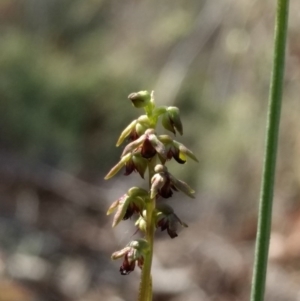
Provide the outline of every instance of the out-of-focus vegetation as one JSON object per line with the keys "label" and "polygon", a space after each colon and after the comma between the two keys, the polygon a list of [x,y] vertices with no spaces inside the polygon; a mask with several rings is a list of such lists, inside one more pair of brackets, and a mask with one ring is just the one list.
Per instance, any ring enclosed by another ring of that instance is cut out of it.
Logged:
{"label": "out-of-focus vegetation", "polygon": [[[193,185],[197,192],[197,200],[192,204],[177,198],[174,207],[190,227],[182,232],[176,240],[169,241],[163,234],[156,246],[157,264],[154,268],[154,284],[155,300],[248,300],[257,206],[261,173],[264,133],[271,61],[275,1],[218,0],[214,1],[176,0],[171,2],[140,0],[121,1],[93,0],[1,0],[0,5],[0,261],[0,301],[29,300],[110,300],[118,297],[130,301],[136,294],[136,274],[125,278],[118,275],[118,266],[109,261],[110,252],[127,243],[134,230],[118,229],[116,238],[110,228],[110,220],[104,214],[108,205],[130,187],[131,178],[120,176],[113,185],[102,182],[103,176],[118,159],[120,152],[114,146],[120,132],[134,116],[141,115],[129,103],[126,96],[133,91],[154,89],[158,104],[176,105],[180,108],[185,132],[182,142],[187,144],[199,158],[200,164],[186,168],[170,164],[170,170]],[[291,17],[289,28],[286,80],[284,94],[271,252],[268,300],[297,300],[299,294],[300,226],[300,142],[299,138],[300,88],[300,3],[291,0]]]}

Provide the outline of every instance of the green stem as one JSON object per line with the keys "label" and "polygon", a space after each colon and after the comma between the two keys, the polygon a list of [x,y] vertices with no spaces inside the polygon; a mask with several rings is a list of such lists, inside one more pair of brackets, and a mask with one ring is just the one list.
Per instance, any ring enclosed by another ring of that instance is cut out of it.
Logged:
{"label": "green stem", "polygon": [[277,0],[277,10],[275,28],[274,55],[269,98],[267,126],[263,176],[261,187],[259,211],[255,255],[255,260],[253,274],[251,293],[251,301],[262,301],[264,297],[266,277],[270,235],[272,215],[272,208],[277,150],[280,116],[285,60],[285,53],[287,30],[289,0]]}
{"label": "green stem", "polygon": [[[139,301],[152,301],[152,285],[151,270],[153,253],[154,239],[155,226],[155,222],[153,218],[154,216],[154,212],[156,205],[156,199],[151,199],[146,205],[146,239],[149,244],[149,252],[144,261],[142,272],[140,287]],[[154,169],[156,162],[155,156],[153,159],[149,161],[148,165],[149,177],[149,190],[151,186],[151,179],[154,173]]]}

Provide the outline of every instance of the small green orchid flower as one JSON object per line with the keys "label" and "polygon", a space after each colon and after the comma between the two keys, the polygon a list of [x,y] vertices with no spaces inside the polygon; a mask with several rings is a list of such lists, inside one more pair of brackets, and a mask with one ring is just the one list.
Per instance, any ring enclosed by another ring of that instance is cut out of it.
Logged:
{"label": "small green orchid flower", "polygon": [[164,144],[160,141],[156,135],[154,130],[152,129],[147,129],[143,135],[136,140],[128,144],[124,149],[123,154],[122,152],[122,157],[127,155],[129,153],[135,151],[140,151],[142,157],[149,159],[153,157],[158,153],[161,158],[166,158],[166,150]]}
{"label": "small green orchid flower", "polygon": [[135,187],[134,187],[130,189],[129,188],[128,192],[118,199],[112,203],[107,212],[107,216],[108,215],[112,214],[116,209],[116,212],[113,221],[112,227],[115,227],[121,220],[125,220],[130,218],[134,213],[141,213],[143,210],[145,206],[145,202],[149,195],[147,191],[141,188]]}
{"label": "small green orchid flower", "polygon": [[148,162],[145,158],[142,157],[140,151],[134,151],[136,152],[126,154],[126,155],[122,157],[120,161],[113,167],[105,177],[105,180],[109,179],[116,175],[123,167],[125,167],[125,171],[124,175],[128,175],[132,173],[133,171],[137,171],[143,179],[144,175],[147,168]]}
{"label": "small green orchid flower", "polygon": [[128,245],[128,246],[120,250],[113,253],[111,257],[114,261],[115,260],[124,256],[124,260],[120,268],[120,271],[121,275],[127,275],[132,272],[135,268],[136,263],[141,269],[143,266],[145,256],[149,253],[149,246],[148,242],[144,239],[136,239],[138,240],[131,241]]}
{"label": "small green orchid flower", "polygon": [[116,146],[120,146],[127,137],[129,137],[129,141],[133,141],[137,139],[149,128],[151,128],[151,122],[148,117],[147,115],[141,115],[139,118],[133,121],[124,129],[119,138],[117,142]]}
{"label": "small green orchid flower", "polygon": [[188,157],[197,162],[199,162],[198,161],[195,155],[186,147],[182,144],[174,140],[168,135],[161,135],[157,137],[164,145],[166,149],[166,154],[167,152],[166,158],[161,157],[159,156],[162,163],[163,164],[165,164],[166,160],[170,160],[173,157],[178,163],[183,164],[187,161],[187,157]]}
{"label": "small green orchid flower", "polygon": [[171,238],[174,238],[178,236],[177,231],[176,233],[178,224],[182,226],[183,227],[188,227],[188,225],[179,219],[179,218],[174,212],[173,208],[170,206],[166,204],[158,204],[156,208],[156,227],[161,229],[161,231],[167,230],[168,233]]}
{"label": "small green orchid flower", "polygon": [[150,197],[151,199],[157,197],[157,196],[161,196],[164,198],[168,198],[172,196],[173,195],[173,191],[171,190],[177,191],[179,190],[183,192],[190,197],[192,198],[196,197],[194,195],[195,192],[189,185],[182,181],[177,179],[170,173],[168,171],[167,167],[160,164],[159,164],[154,167],[155,173],[151,180],[151,184]]}

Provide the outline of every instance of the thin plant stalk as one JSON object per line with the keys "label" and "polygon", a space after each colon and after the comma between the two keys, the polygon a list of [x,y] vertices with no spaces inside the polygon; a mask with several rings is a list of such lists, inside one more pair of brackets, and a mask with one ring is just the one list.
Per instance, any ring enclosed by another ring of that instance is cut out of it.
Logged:
{"label": "thin plant stalk", "polygon": [[277,0],[277,9],[275,25],[274,53],[269,98],[266,139],[264,161],[263,177],[261,187],[259,210],[257,236],[256,240],[255,259],[253,273],[251,292],[251,301],[262,301],[264,298],[269,247],[270,236],[272,216],[272,209],[276,163],[279,128],[284,74],[286,40],[287,32],[289,0]]}
{"label": "thin plant stalk", "polygon": [[[153,253],[154,241],[155,223],[153,219],[153,214],[156,206],[156,202],[155,198],[150,200],[146,205],[146,213],[147,211],[146,220],[146,238],[149,244],[149,252],[145,258],[144,264],[143,266],[140,287],[139,301],[152,301],[152,283],[151,270]],[[151,179],[154,173],[154,169],[156,162],[155,157],[150,160],[148,164],[149,178],[149,187],[151,187]]]}

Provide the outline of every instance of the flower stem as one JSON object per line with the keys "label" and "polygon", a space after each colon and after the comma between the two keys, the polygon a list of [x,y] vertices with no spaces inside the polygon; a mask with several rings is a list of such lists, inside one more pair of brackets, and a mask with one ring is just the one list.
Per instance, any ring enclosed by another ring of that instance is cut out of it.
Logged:
{"label": "flower stem", "polygon": [[[143,266],[140,286],[139,301],[152,301],[152,284],[151,271],[153,252],[154,238],[155,226],[155,222],[153,218],[154,214],[154,211],[156,207],[156,202],[155,198],[150,200],[150,201],[146,203],[146,239],[149,245],[149,252],[145,258]],[[154,169],[156,162],[156,158],[154,157],[148,162],[149,180],[149,190],[151,186],[151,179],[154,173]]]}
{"label": "flower stem", "polygon": [[265,151],[263,175],[261,187],[259,210],[257,236],[256,240],[255,259],[252,282],[251,295],[251,301],[262,301],[264,297],[266,278],[268,256],[272,214],[272,208],[275,174],[277,149],[279,128],[281,107],[285,61],[285,53],[287,30],[289,0],[277,0],[277,11],[275,25],[274,53],[269,98]]}

